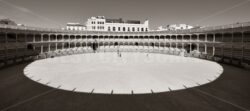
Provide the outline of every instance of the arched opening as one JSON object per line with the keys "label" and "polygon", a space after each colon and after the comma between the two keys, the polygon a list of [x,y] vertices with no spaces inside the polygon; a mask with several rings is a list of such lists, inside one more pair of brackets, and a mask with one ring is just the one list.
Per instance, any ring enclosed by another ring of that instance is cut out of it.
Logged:
{"label": "arched opening", "polygon": [[185,51],[186,49],[187,53],[189,53],[195,50],[196,48],[197,50],[197,45],[193,44],[186,44],[185,47]]}
{"label": "arched opening", "polygon": [[64,48],[68,48],[69,47],[69,43],[65,43],[64,46]]}
{"label": "arched opening", "polygon": [[34,46],[32,44],[28,44],[27,47],[28,50],[34,50]]}
{"label": "arched opening", "polygon": [[154,47],[154,43],[151,43],[150,46],[153,47]]}
{"label": "arched opening", "polygon": [[114,46],[118,46],[119,45],[117,41],[116,43],[115,41]]}
{"label": "arched opening", "polygon": [[135,42],[135,46],[138,46],[140,44],[137,42]]}

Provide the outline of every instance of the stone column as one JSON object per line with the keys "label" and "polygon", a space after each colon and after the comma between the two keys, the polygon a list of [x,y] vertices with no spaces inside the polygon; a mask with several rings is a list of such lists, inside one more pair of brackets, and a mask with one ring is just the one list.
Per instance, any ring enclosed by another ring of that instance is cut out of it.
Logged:
{"label": "stone column", "polygon": [[49,44],[48,47],[48,52],[50,52],[50,48],[51,44]]}
{"label": "stone column", "polygon": [[33,34],[33,42],[35,42],[35,34]]}
{"label": "stone column", "polygon": [[190,43],[190,53],[192,50],[192,43]]}
{"label": "stone column", "polygon": [[207,38],[208,34],[205,34],[205,42],[207,42]]}
{"label": "stone column", "polygon": [[173,35],[170,35],[170,42],[169,40],[170,47],[168,48],[172,48],[172,40],[171,36]]}
{"label": "stone column", "polygon": [[51,34],[48,35],[49,43],[51,41],[51,37],[50,39]]}
{"label": "stone column", "polygon": [[244,41],[245,35],[244,37],[244,32],[241,32],[242,36],[242,42],[241,40],[242,47],[242,51],[241,64],[243,62],[244,58],[244,53],[245,45]]}
{"label": "stone column", "polygon": [[74,35],[74,45],[76,48],[77,38],[76,40],[76,35]]}
{"label": "stone column", "polygon": [[200,46],[199,45],[201,44],[197,43],[197,51],[200,52],[200,49],[199,51]]}
{"label": "stone column", "polygon": [[43,34],[41,34],[41,42],[43,42]]}
{"label": "stone column", "polygon": [[62,49],[64,49],[64,43],[62,43]]}
{"label": "stone column", "polygon": [[18,39],[16,32],[15,35],[15,45],[16,43],[15,48],[15,56],[16,54],[14,62],[16,62],[17,57],[16,59],[16,57],[18,53],[18,48],[17,43],[18,43],[17,39]]}
{"label": "stone column", "polygon": [[212,49],[213,47],[212,52],[212,56],[216,55],[215,54],[215,37],[216,35],[214,33],[213,38],[213,45]]}
{"label": "stone column", "polygon": [[[221,50],[222,48],[221,52],[222,50],[222,55],[224,58],[224,45],[223,43]],[[222,41],[224,41],[224,33],[222,33]]]}
{"label": "stone column", "polygon": [[233,60],[233,56],[234,46],[233,48],[234,42],[233,43],[234,37],[234,32],[232,32],[231,45],[232,45],[231,48],[231,63]]}
{"label": "stone column", "polygon": [[43,45],[41,45],[41,52],[40,52],[42,55],[43,51]]}
{"label": "stone column", "polygon": [[55,50],[59,49],[58,48],[58,43],[55,43]]}

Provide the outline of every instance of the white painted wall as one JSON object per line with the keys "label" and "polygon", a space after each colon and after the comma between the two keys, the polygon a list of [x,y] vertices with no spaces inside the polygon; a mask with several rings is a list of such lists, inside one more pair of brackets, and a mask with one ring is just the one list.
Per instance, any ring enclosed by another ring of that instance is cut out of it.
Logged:
{"label": "white painted wall", "polygon": [[[149,21],[147,20],[142,24],[136,24],[120,23],[108,23],[104,22],[107,20],[103,17],[92,17],[87,20],[86,25],[87,30],[94,31],[108,31],[123,32],[144,32],[149,30]],[[123,28],[125,28],[125,31],[123,31]],[[133,30],[134,27],[134,31]]]}

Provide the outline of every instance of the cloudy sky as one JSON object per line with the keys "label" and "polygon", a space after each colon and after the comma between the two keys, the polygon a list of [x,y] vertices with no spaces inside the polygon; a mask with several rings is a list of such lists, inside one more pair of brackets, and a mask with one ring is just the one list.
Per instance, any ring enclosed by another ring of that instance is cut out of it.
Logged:
{"label": "cloudy sky", "polygon": [[194,25],[210,26],[227,24],[239,22],[245,22],[250,21],[250,0],[0,0],[0,18],[8,18],[12,19],[18,23],[26,24],[30,26],[47,27],[57,28],[60,27],[65,27],[67,22],[77,22],[84,23],[89,17],[94,16],[104,16],[107,18],[118,18],[138,20],[144,21],[146,19],[150,19],[150,28],[154,29],[159,26],[163,25],[184,23]]}

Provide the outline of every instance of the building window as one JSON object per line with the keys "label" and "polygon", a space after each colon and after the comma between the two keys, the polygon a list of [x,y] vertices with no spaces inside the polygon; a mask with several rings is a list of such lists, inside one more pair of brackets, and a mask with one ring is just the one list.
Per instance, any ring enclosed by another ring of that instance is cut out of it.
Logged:
{"label": "building window", "polygon": [[134,26],[132,29],[133,33],[135,30]]}
{"label": "building window", "polygon": [[148,28],[146,28],[146,33],[148,30]]}
{"label": "building window", "polygon": [[138,33],[140,30],[139,26],[137,29]]}
{"label": "building window", "polygon": [[130,32],[130,27],[128,27],[128,32]]}
{"label": "building window", "polygon": [[120,31],[120,27],[118,27],[118,31]]}
{"label": "building window", "polygon": [[142,33],[144,30],[144,28],[141,28]]}
{"label": "building window", "polygon": [[116,31],[116,27],[113,27],[113,31]]}
{"label": "building window", "polygon": [[123,29],[124,33],[126,30],[126,28],[124,26]]}

